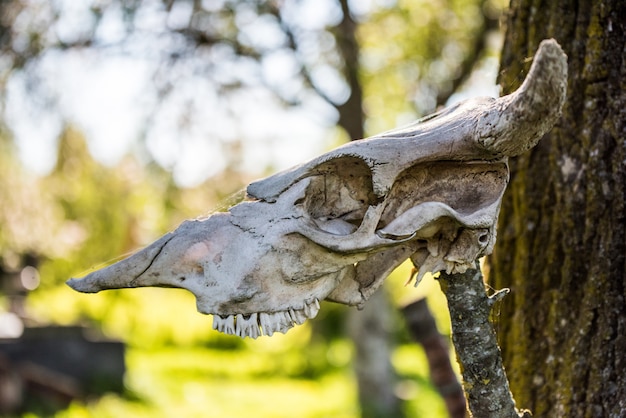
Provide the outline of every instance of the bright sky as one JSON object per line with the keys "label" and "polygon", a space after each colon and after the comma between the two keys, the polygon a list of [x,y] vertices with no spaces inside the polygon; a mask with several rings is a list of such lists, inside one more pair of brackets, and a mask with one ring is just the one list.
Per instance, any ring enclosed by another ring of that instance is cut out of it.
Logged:
{"label": "bright sky", "polygon": [[[66,121],[79,128],[87,137],[90,150],[98,161],[112,166],[128,152],[138,138],[143,137],[152,156],[160,165],[171,169],[177,183],[183,186],[192,186],[225,168],[224,149],[231,141],[240,140],[244,143],[239,158],[246,171],[260,174],[267,166],[282,169],[310,159],[328,147],[329,129],[337,119],[333,110],[312,95],[302,108],[285,108],[265,89],[260,87],[248,89],[229,95],[228,102],[216,92],[217,88],[209,79],[193,74],[193,69],[178,78],[173,92],[167,101],[161,103],[156,114],[150,114],[159,99],[150,81],[159,62],[158,45],[151,44],[152,40],[138,39],[136,49],[145,41],[145,51],[156,49],[156,53],[97,52],[90,50],[46,53],[38,63],[38,84],[35,91],[23,75],[16,73],[7,84],[6,120],[16,138],[20,155],[28,168],[39,174],[46,174],[54,166],[58,136]],[[65,13],[56,31],[58,38],[69,40],[85,29],[84,21],[89,18],[88,4],[63,0]],[[299,8],[290,11],[300,22],[312,28],[332,19],[337,7],[325,7],[318,1],[303,1]],[[263,72],[269,82],[281,87],[294,70],[289,57],[275,54],[263,62]],[[103,44],[116,42],[121,38],[120,16],[106,15],[96,37]],[[281,35],[257,20],[244,25],[249,36],[259,43],[273,44]],[[139,25],[146,29],[163,28],[163,23],[158,12],[144,14]],[[187,11],[182,8],[167,16],[169,25],[176,25],[177,20],[184,21]],[[224,78],[247,71],[245,65],[227,68]],[[329,89],[341,89],[329,83]]]}
{"label": "bright sky", "polygon": [[[34,90],[23,75],[16,72],[7,85],[6,119],[17,140],[19,152],[27,167],[39,174],[46,174],[54,166],[58,136],[66,121],[79,128],[86,136],[93,155],[102,163],[112,165],[129,152],[138,139],[143,137],[152,157],[161,165],[172,170],[176,182],[182,186],[194,186],[225,167],[225,152],[233,141],[242,140],[241,154],[238,159],[247,172],[261,175],[267,166],[280,170],[310,159],[329,148],[330,129],[336,120],[336,113],[318,97],[306,96],[302,107],[285,109],[267,89],[256,87],[238,91],[223,98],[212,80],[194,73],[193,68],[177,77],[173,92],[166,101],[160,103],[151,80],[160,58],[158,41],[138,38],[134,47],[139,53],[124,53],[114,49],[96,52],[91,50],[46,53],[38,63],[38,83]],[[304,0],[286,3],[285,15],[307,29],[316,29],[341,17],[335,2],[330,0]],[[295,68],[292,55],[278,52],[263,61],[262,72],[269,85],[289,91],[299,91],[294,79]],[[89,2],[62,1],[67,12],[55,32],[59,38],[69,40],[85,29]],[[166,17],[170,26],[186,21],[189,11],[183,8],[168,15],[158,12],[158,1],[153,12],[146,12],[139,21],[144,29],[162,30]],[[256,43],[271,45],[279,41],[282,34],[258,19],[242,24],[245,34]],[[497,95],[493,85],[497,63],[487,64],[469,91],[454,97],[454,101],[481,94]],[[114,10],[105,16],[97,34],[98,41],[105,45],[117,42],[123,35],[120,19]],[[339,99],[348,94],[347,88],[329,68],[319,67],[313,75],[331,96]],[[229,77],[249,71],[245,65],[219,66],[215,77]],[[363,14],[372,7],[376,0],[353,2],[356,11]]]}
{"label": "bright sky", "polygon": [[[245,141],[241,158],[246,170],[259,173],[270,164],[280,170],[313,157],[327,146],[328,132],[327,127],[332,121],[333,115],[328,108],[317,102],[317,109],[282,109],[267,91],[260,89],[246,91],[234,96],[230,107],[226,108],[208,81],[189,78],[181,80],[178,89],[153,117],[146,135],[146,144],[152,155],[159,164],[172,169],[176,181],[183,186],[192,186],[225,168],[222,145],[239,138]],[[52,111],[32,101],[24,76],[13,77],[8,85],[7,121],[17,139],[20,154],[27,167],[40,174],[45,174],[54,166],[58,136],[63,126],[63,118],[78,127],[86,136],[93,155],[102,163],[112,165],[128,152],[133,143],[141,134],[150,116],[149,112],[156,98],[148,82],[151,76],[150,63],[134,58],[117,56],[97,61],[83,52],[62,55],[52,54],[42,61],[44,85],[59,94],[58,110]],[[181,120],[179,110],[188,105],[192,95],[195,111],[189,111],[188,120]]]}

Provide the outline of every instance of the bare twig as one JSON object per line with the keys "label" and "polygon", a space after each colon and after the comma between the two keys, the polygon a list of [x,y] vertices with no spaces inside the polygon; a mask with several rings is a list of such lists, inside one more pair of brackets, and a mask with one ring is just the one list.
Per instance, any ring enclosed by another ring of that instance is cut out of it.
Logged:
{"label": "bare twig", "polygon": [[506,292],[498,292],[490,297],[486,293],[482,274],[477,264],[476,269],[468,269],[465,273],[449,274],[441,272],[439,279],[440,286],[448,301],[452,327],[452,338],[461,367],[464,387],[467,397],[470,411],[474,417],[487,418],[518,418],[531,416],[528,411],[518,411],[509,387],[494,329],[489,320],[491,308]]}
{"label": "bare twig", "polygon": [[499,18],[491,16],[482,7],[483,23],[475,35],[469,52],[459,64],[456,77],[450,80],[451,82],[450,86],[446,88],[442,88],[437,94],[436,105],[437,108],[444,106],[451,96],[458,91],[461,86],[468,81],[476,66],[484,57],[488,48],[488,40],[489,34],[497,30],[499,26]]}

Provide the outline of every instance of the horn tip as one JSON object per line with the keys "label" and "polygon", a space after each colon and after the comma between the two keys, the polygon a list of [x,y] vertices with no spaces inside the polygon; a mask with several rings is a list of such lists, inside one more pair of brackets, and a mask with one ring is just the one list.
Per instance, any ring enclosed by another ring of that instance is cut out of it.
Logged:
{"label": "horn tip", "polygon": [[496,107],[492,113],[488,113],[479,120],[478,127],[479,137],[478,142],[490,151],[494,153],[511,157],[517,156],[535,146],[542,136],[552,128],[561,114],[567,95],[568,69],[567,56],[557,41],[553,39],[546,39],[541,42],[533,60],[530,70],[523,83],[516,91],[495,101]]}
{"label": "horn tip", "polygon": [[555,51],[562,51],[560,44],[553,38],[549,38],[541,41],[539,46],[540,50],[542,48],[555,48]]}
{"label": "horn tip", "polygon": [[[561,71],[567,72],[567,63],[568,59],[567,55],[559,44],[554,38],[542,40],[540,44],[537,51],[537,58],[541,58],[550,60],[555,66],[561,67]],[[568,77],[566,73],[565,78]]]}
{"label": "horn tip", "polygon": [[98,293],[101,289],[95,286],[87,280],[75,278],[71,278],[65,282],[69,287],[76,291],[83,293]]}

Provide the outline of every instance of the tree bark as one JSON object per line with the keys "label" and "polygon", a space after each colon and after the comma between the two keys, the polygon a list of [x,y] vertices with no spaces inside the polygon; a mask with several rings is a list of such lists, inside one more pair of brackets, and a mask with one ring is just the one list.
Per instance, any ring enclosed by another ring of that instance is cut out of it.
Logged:
{"label": "tree bark", "polygon": [[494,254],[489,259],[491,285],[496,288],[510,287],[511,293],[502,303],[498,327],[499,338],[512,392],[519,404],[532,410],[535,416],[574,417],[624,417],[626,412],[626,174],[626,4],[623,0],[512,0],[509,13],[499,81],[507,94],[518,87],[530,65],[524,58],[530,57],[542,39],[554,37],[569,56],[568,98],[561,120],[536,148],[511,162],[511,181],[503,202],[498,229],[499,235]]}
{"label": "tree bark", "polygon": [[496,338],[496,334],[490,319],[493,306],[510,290],[505,288],[488,297],[482,275],[478,262],[475,269],[469,269],[464,273],[448,274],[444,271],[440,272],[439,281],[442,291],[446,297],[451,320],[452,338],[463,378],[463,385],[468,401],[468,406],[474,418],[522,418],[532,416],[528,411],[518,411],[511,393]]}

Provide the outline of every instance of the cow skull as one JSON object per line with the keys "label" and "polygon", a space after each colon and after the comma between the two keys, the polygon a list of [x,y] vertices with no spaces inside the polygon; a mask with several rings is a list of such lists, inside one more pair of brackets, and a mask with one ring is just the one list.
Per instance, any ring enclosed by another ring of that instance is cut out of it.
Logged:
{"label": "cow skull", "polygon": [[317,315],[323,299],[350,305],[362,305],[390,272],[409,257],[418,269],[416,284],[426,272],[464,272],[478,258],[491,252],[496,238],[495,227],[503,193],[508,181],[507,159],[533,147],[559,116],[565,98],[567,74],[566,57],[556,42],[550,39],[541,44],[528,77],[517,92],[499,99],[483,98],[469,100],[407,126],[371,138],[349,143],[308,162],[249,185],[247,189],[249,199],[222,213],[216,213],[205,219],[186,221],[179,228],[128,258],[79,279],[67,281],[74,290],[91,293],[106,289],[154,286],[185,288],[195,295],[199,312],[214,315],[214,328],[225,333],[253,337],[282,332]]}

